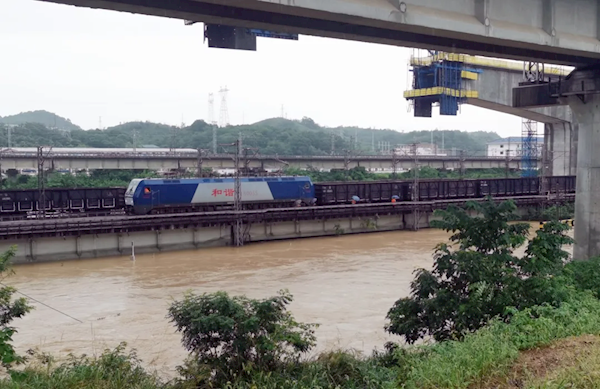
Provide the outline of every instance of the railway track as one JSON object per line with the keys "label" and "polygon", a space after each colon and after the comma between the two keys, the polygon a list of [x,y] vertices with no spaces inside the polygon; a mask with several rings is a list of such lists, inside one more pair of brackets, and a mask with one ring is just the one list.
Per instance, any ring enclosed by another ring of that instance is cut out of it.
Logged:
{"label": "railway track", "polygon": [[[41,237],[53,237],[76,236],[91,234],[114,234],[144,231],[159,231],[169,229],[197,228],[211,226],[232,226],[239,218],[245,224],[271,223],[300,220],[325,220],[339,218],[369,218],[384,215],[399,215],[417,211],[432,211],[438,209],[444,209],[449,206],[463,204],[467,201],[486,201],[485,197],[480,199],[457,199],[413,202],[320,206],[239,211],[239,213],[231,212],[203,212],[180,214],[138,215],[134,216],[128,215],[94,216],[80,218],[24,220],[8,221],[0,223],[0,240],[14,240]],[[530,205],[562,203],[574,200],[575,194],[569,194],[556,198],[542,196],[499,197],[492,199],[497,202],[512,200],[519,205]]]}

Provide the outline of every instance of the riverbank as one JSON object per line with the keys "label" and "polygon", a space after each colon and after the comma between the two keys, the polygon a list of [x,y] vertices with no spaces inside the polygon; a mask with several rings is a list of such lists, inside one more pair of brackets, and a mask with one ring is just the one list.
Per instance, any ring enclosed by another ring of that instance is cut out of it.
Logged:
{"label": "riverbank", "polygon": [[[227,387],[232,389],[261,388],[269,389],[358,388],[450,388],[455,389],[478,388],[511,388],[534,387],[554,388],[565,387],[591,388],[600,385],[598,370],[600,363],[600,300],[588,294],[580,294],[558,308],[536,307],[516,313],[509,324],[495,321],[460,341],[450,341],[404,349],[392,349],[366,358],[349,351],[327,352],[309,360],[288,364],[268,374],[257,371],[244,380],[232,381]],[[200,387],[193,377],[194,371],[193,365],[188,365],[187,375],[165,382],[155,374],[144,369],[135,354],[121,346],[116,349],[107,351],[96,358],[71,358],[67,363],[56,365],[46,356],[38,355],[29,367],[13,375],[13,381],[0,380],[0,389],[30,388],[35,389],[59,388],[63,389],[92,388],[183,389]]]}

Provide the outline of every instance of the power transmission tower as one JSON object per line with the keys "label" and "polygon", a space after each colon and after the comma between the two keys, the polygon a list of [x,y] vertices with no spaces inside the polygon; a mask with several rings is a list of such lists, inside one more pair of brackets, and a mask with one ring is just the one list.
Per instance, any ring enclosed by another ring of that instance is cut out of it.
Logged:
{"label": "power transmission tower", "polygon": [[227,102],[227,95],[229,91],[230,90],[226,87],[222,87],[219,92],[221,97],[220,113],[219,122],[219,126],[221,127],[225,127],[230,124],[229,123],[229,118]]}
{"label": "power transmission tower", "polygon": [[48,150],[44,155],[44,146],[38,146],[37,150],[38,180],[38,213],[39,217],[45,218],[46,214],[47,202],[45,190],[46,183],[45,180],[45,162],[49,155],[52,149],[51,146]]}

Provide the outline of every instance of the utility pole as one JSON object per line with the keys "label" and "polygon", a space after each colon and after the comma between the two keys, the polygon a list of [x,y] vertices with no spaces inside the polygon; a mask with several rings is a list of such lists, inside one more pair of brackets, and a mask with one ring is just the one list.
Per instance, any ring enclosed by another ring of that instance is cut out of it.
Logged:
{"label": "utility pole", "polygon": [[414,142],[411,146],[411,152],[413,155],[413,182],[412,201],[419,201],[419,183],[418,160],[418,149],[417,151],[418,144]]}
{"label": "utility pole", "polygon": [[12,148],[11,147],[12,142],[11,141],[12,129],[10,125],[7,128],[8,145],[8,148]]}
{"label": "utility pole", "polygon": [[235,246],[240,247],[244,245],[243,227],[241,218],[242,204],[241,172],[240,171],[240,162],[242,155],[242,135],[240,131],[239,137],[236,143],[235,168],[235,176],[234,199],[234,208],[236,216],[235,219],[235,230],[234,232]]}
{"label": "utility pole", "polygon": [[44,167],[46,158],[47,158],[51,151],[52,147],[50,147],[48,151],[44,156],[44,146],[38,146],[37,150],[38,180],[38,215],[44,219],[46,215],[46,206],[47,202],[45,190],[46,183],[45,182],[45,171]]}
{"label": "utility pole", "polygon": [[445,151],[445,132],[446,131],[442,130],[442,153],[446,152]]}
{"label": "utility pole", "polygon": [[217,122],[215,121],[214,108],[214,94],[209,92],[208,103],[208,123],[212,128],[212,153],[217,155]]}
{"label": "utility pole", "polygon": [[[243,173],[247,175],[248,177],[250,170],[250,166],[251,158],[252,158],[256,157],[259,153],[259,149],[257,148],[244,148],[242,149],[243,159]],[[252,153],[249,152],[252,151]]]}
{"label": "utility pole", "polygon": [[349,172],[350,156],[350,151],[348,150],[344,150],[344,178],[346,182],[348,179]]}
{"label": "utility pole", "polygon": [[235,170],[234,179],[234,189],[233,193],[234,201],[234,223],[232,227],[233,246],[239,247],[244,245],[244,235],[242,219],[242,193],[241,176],[243,152],[242,141],[242,134],[240,131],[238,139],[234,143],[222,145],[228,147],[234,147],[234,154],[233,158]]}
{"label": "utility pole", "polygon": [[465,154],[464,150],[460,150],[459,163],[459,170],[460,178],[463,179],[464,179],[465,173]]}
{"label": "utility pole", "polygon": [[137,142],[138,132],[137,130],[133,130],[132,134],[133,152],[136,153],[137,146]]}
{"label": "utility pole", "polygon": [[392,164],[393,172],[392,177],[393,179],[397,179],[397,169],[399,161],[398,156],[397,150],[395,147],[392,154]]}
{"label": "utility pole", "polygon": [[331,136],[331,152],[330,150],[331,155],[334,155],[335,153],[335,135],[332,131]]}
{"label": "utility pole", "polygon": [[206,150],[198,148],[197,151],[197,177],[201,179],[204,175],[203,170],[203,159],[206,154]]}
{"label": "utility pole", "polygon": [[508,149],[506,150],[505,167],[505,177],[507,178],[509,177],[510,163],[510,150]]}
{"label": "utility pole", "polygon": [[[414,174],[413,178],[412,199],[413,202],[419,202],[419,182],[418,159],[418,154],[417,143],[412,144],[412,152],[414,160],[413,161],[413,170]],[[416,204],[413,213],[413,230],[416,231],[419,229],[420,214],[418,204]]]}
{"label": "utility pole", "polygon": [[374,154],[375,152],[375,144],[374,135],[374,131],[372,131],[371,134],[371,150]]}

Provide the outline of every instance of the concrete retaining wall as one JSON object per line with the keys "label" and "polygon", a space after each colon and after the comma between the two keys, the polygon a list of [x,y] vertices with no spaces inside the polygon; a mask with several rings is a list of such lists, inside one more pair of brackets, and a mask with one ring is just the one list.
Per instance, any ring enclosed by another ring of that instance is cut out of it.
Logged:
{"label": "concrete retaining wall", "polygon": [[[23,263],[98,258],[112,256],[131,256],[133,245],[137,254],[184,250],[232,245],[232,230],[229,226],[192,229],[179,229],[122,234],[83,235],[79,237],[49,238],[0,242],[0,251],[4,251],[12,245],[18,246],[15,263]],[[413,230],[430,227],[430,222],[436,218],[430,212],[421,212],[417,214],[389,215],[371,218],[347,218],[323,220],[315,220],[248,225],[244,229],[245,239],[248,243],[290,239],[400,230]]]}

